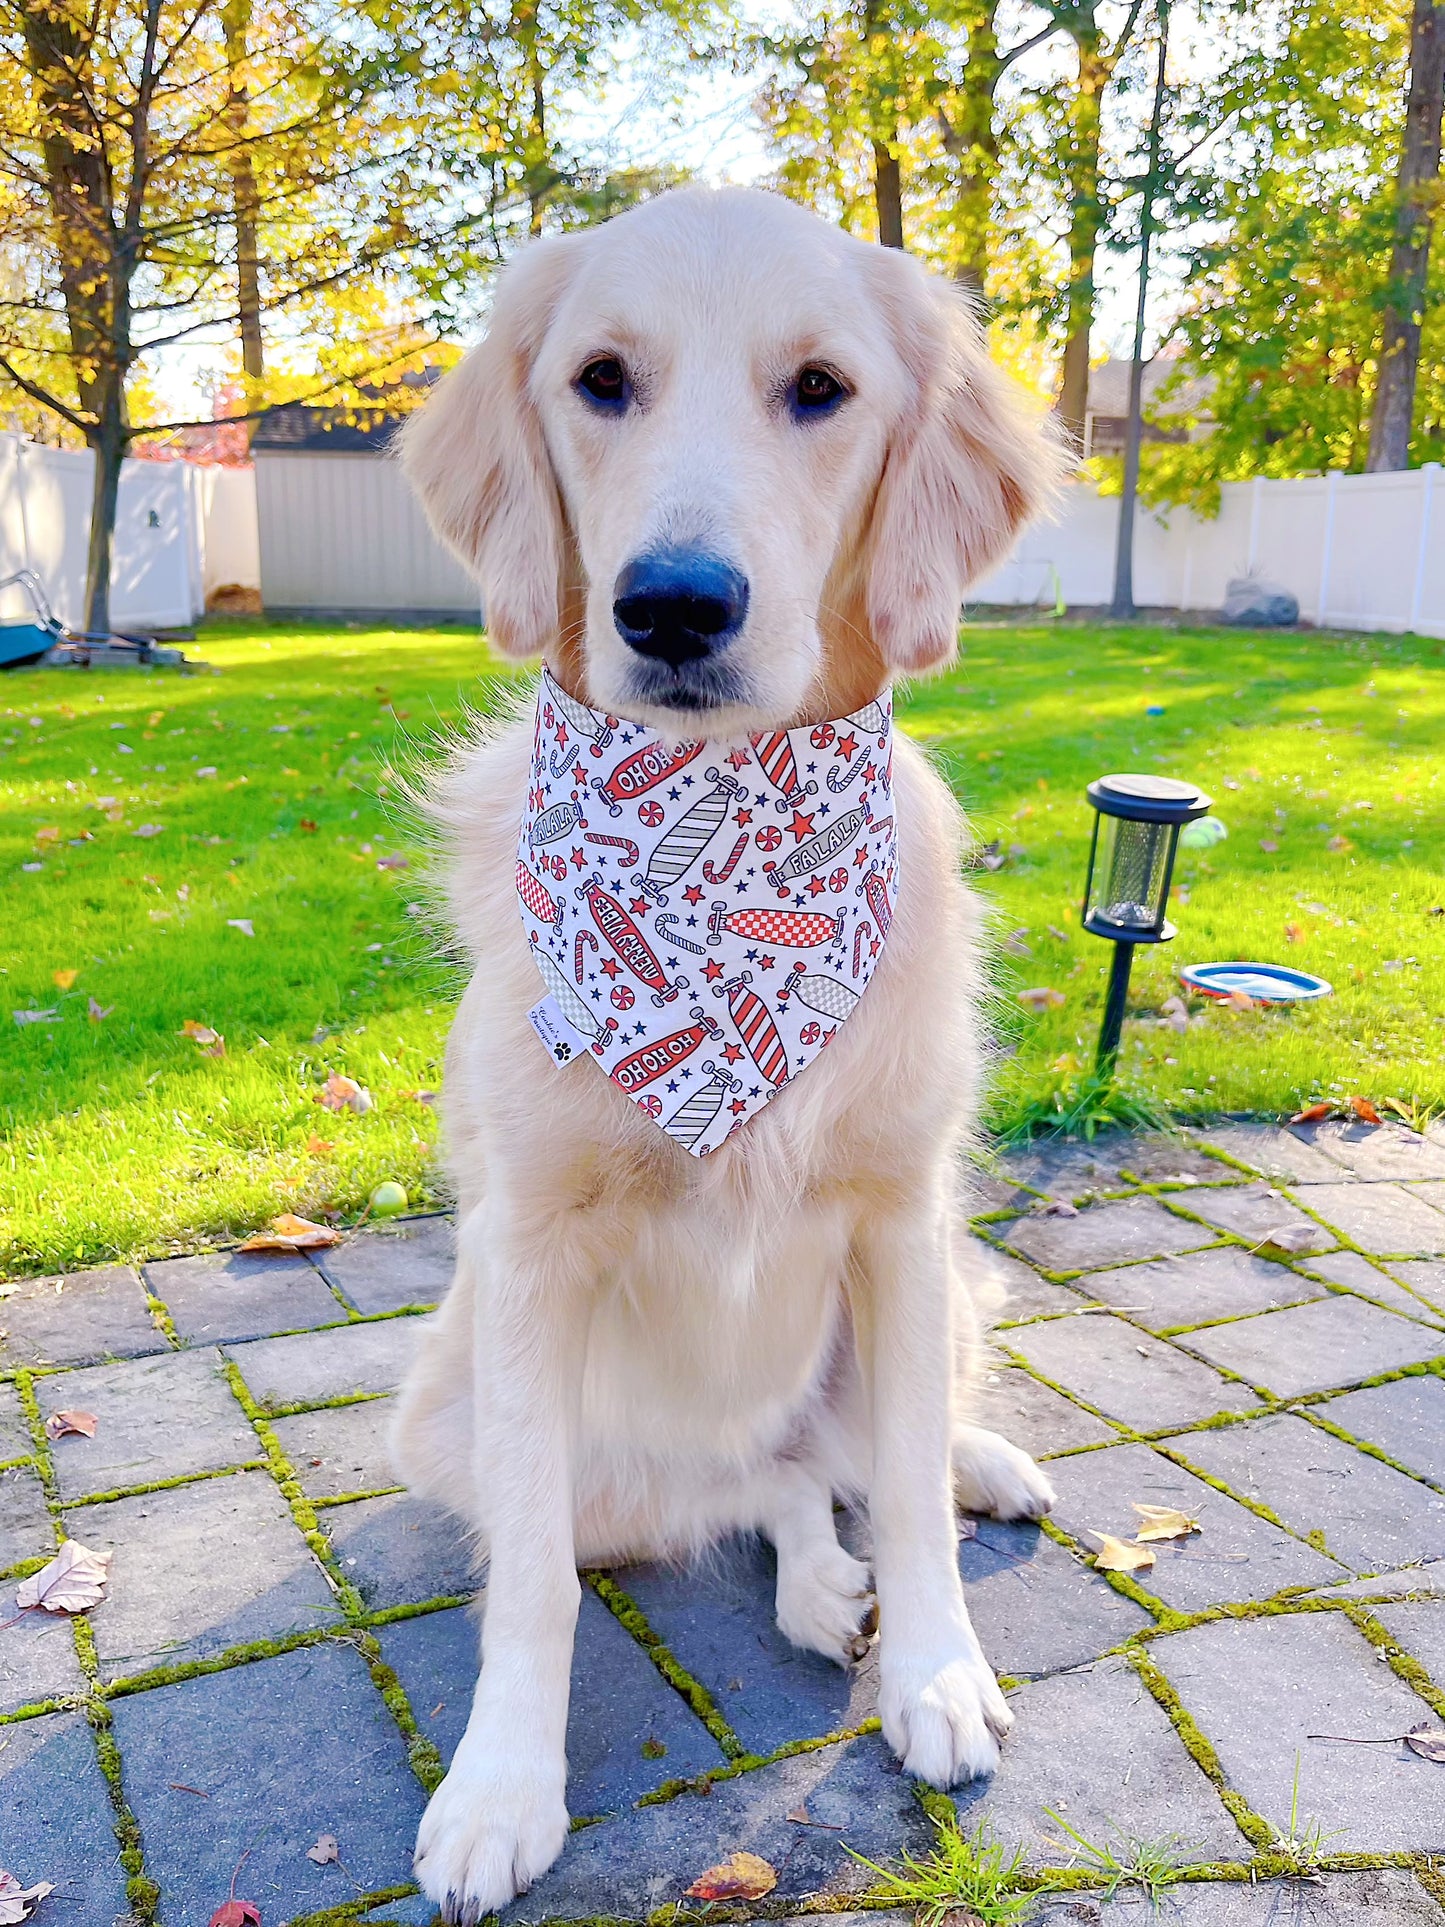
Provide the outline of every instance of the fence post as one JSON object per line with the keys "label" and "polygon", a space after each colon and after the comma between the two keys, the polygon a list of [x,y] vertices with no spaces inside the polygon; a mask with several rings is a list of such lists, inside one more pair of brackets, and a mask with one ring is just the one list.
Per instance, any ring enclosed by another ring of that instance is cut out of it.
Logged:
{"label": "fence post", "polygon": [[1326,622],[1335,520],[1338,471],[1331,470],[1326,477],[1326,508],[1316,618],[1317,626],[1326,627]]}
{"label": "fence post", "polygon": [[1425,572],[1429,551],[1429,537],[1432,514],[1432,502],[1435,482],[1440,470],[1440,463],[1429,463],[1422,468],[1421,514],[1416,567],[1409,622],[1410,632],[1416,632],[1422,611]]}

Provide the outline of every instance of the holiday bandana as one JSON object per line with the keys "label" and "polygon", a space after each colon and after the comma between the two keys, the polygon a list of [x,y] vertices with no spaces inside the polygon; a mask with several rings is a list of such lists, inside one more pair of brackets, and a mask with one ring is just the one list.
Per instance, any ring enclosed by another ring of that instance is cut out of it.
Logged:
{"label": "holiday bandana", "polygon": [[897,865],[891,783],[891,695],[837,721],[723,741],[677,741],[589,708],[564,692],[544,668],[538,694],[532,766],[516,867],[516,887],[527,938],[548,994],[529,1016],[558,1063],[590,1049],[615,1083],[677,1142],[698,1156],[714,1150],[812,1061],[856,1007],[879,958],[891,921]]}

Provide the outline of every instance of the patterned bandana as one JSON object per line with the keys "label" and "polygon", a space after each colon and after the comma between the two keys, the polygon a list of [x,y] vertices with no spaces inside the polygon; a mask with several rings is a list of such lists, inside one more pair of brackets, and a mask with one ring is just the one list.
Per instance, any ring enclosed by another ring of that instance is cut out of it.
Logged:
{"label": "patterned bandana", "polygon": [[896,895],[897,862],[891,785],[892,715],[890,694],[839,721],[725,741],[674,741],[589,708],[562,691],[544,668],[538,696],[530,781],[515,879],[528,941],[548,993],[528,1016],[558,1063],[590,1049],[616,1084],[681,1145],[699,1157],[715,1149],[815,1058],[855,1008],[882,951]]}

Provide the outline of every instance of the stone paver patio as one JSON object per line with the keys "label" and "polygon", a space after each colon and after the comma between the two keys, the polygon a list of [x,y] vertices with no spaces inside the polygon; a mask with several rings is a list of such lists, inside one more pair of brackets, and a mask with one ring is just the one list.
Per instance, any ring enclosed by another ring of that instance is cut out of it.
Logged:
{"label": "stone paver patio", "polygon": [[[973,1618],[1019,1715],[998,1777],[953,1796],[965,1831],[984,1821],[1037,1870],[1088,1867],[1057,1818],[1101,1846],[1168,1840],[1198,1875],[1170,1890],[1157,1916],[1139,1894],[1040,1893],[1040,1922],[1246,1927],[1445,1922],[1445,1771],[1399,1741],[1445,1714],[1445,1138],[1396,1128],[1228,1126],[1187,1136],[1038,1148],[1001,1161],[981,1182],[980,1235],[998,1248],[1013,1293],[986,1388],[989,1421],[1049,1462],[1060,1505],[1044,1530],[981,1522],[960,1549]],[[394,1486],[384,1442],[390,1395],[448,1275],[448,1222],[435,1217],[362,1233],[317,1260],[216,1255],[8,1286],[0,1300],[0,1568],[7,1595],[68,1536],[113,1553],[108,1599],[74,1621],[25,1612],[0,1626],[0,1866],[55,1887],[40,1922],[203,1927],[231,1887],[278,1923],[431,1921],[409,1878],[414,1827],[464,1724],[475,1660],[474,1579],[449,1527]],[[940,1807],[898,1772],[877,1732],[873,1660],[846,1674],[789,1648],[772,1624],[770,1554],[746,1544],[691,1572],[648,1567],[588,1576],[578,1630],[569,1748],[574,1836],[557,1867],[503,1917],[509,1922],[643,1920],[734,1849],[750,1849],[779,1871],[766,1916],[902,1922],[904,1912],[852,1912],[877,1878],[863,1863],[929,1852]],[[1133,1579],[1107,1578],[1088,1563],[1094,1533],[1130,1534],[1136,1502],[1186,1508],[1204,1527]],[[1274,1850],[1298,1791],[1298,1823],[1323,1835],[1320,1877],[1283,1880]],[[46,1416],[77,1407],[97,1415],[96,1436],[46,1440]],[[1263,1241],[1283,1226],[1311,1232],[1295,1256]],[[339,1863],[306,1857],[320,1835],[336,1836]]]}

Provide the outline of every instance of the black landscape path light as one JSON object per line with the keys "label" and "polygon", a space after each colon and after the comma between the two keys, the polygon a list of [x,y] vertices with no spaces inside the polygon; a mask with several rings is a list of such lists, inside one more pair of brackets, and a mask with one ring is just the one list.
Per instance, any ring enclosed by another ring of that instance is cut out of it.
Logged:
{"label": "black landscape path light", "polygon": [[1115,945],[1095,1067],[1102,1077],[1110,1074],[1117,1059],[1135,945],[1168,942],[1178,933],[1164,915],[1181,827],[1207,814],[1212,800],[1191,783],[1154,775],[1114,774],[1093,781],[1086,792],[1096,814],[1085,895],[1083,928]]}

